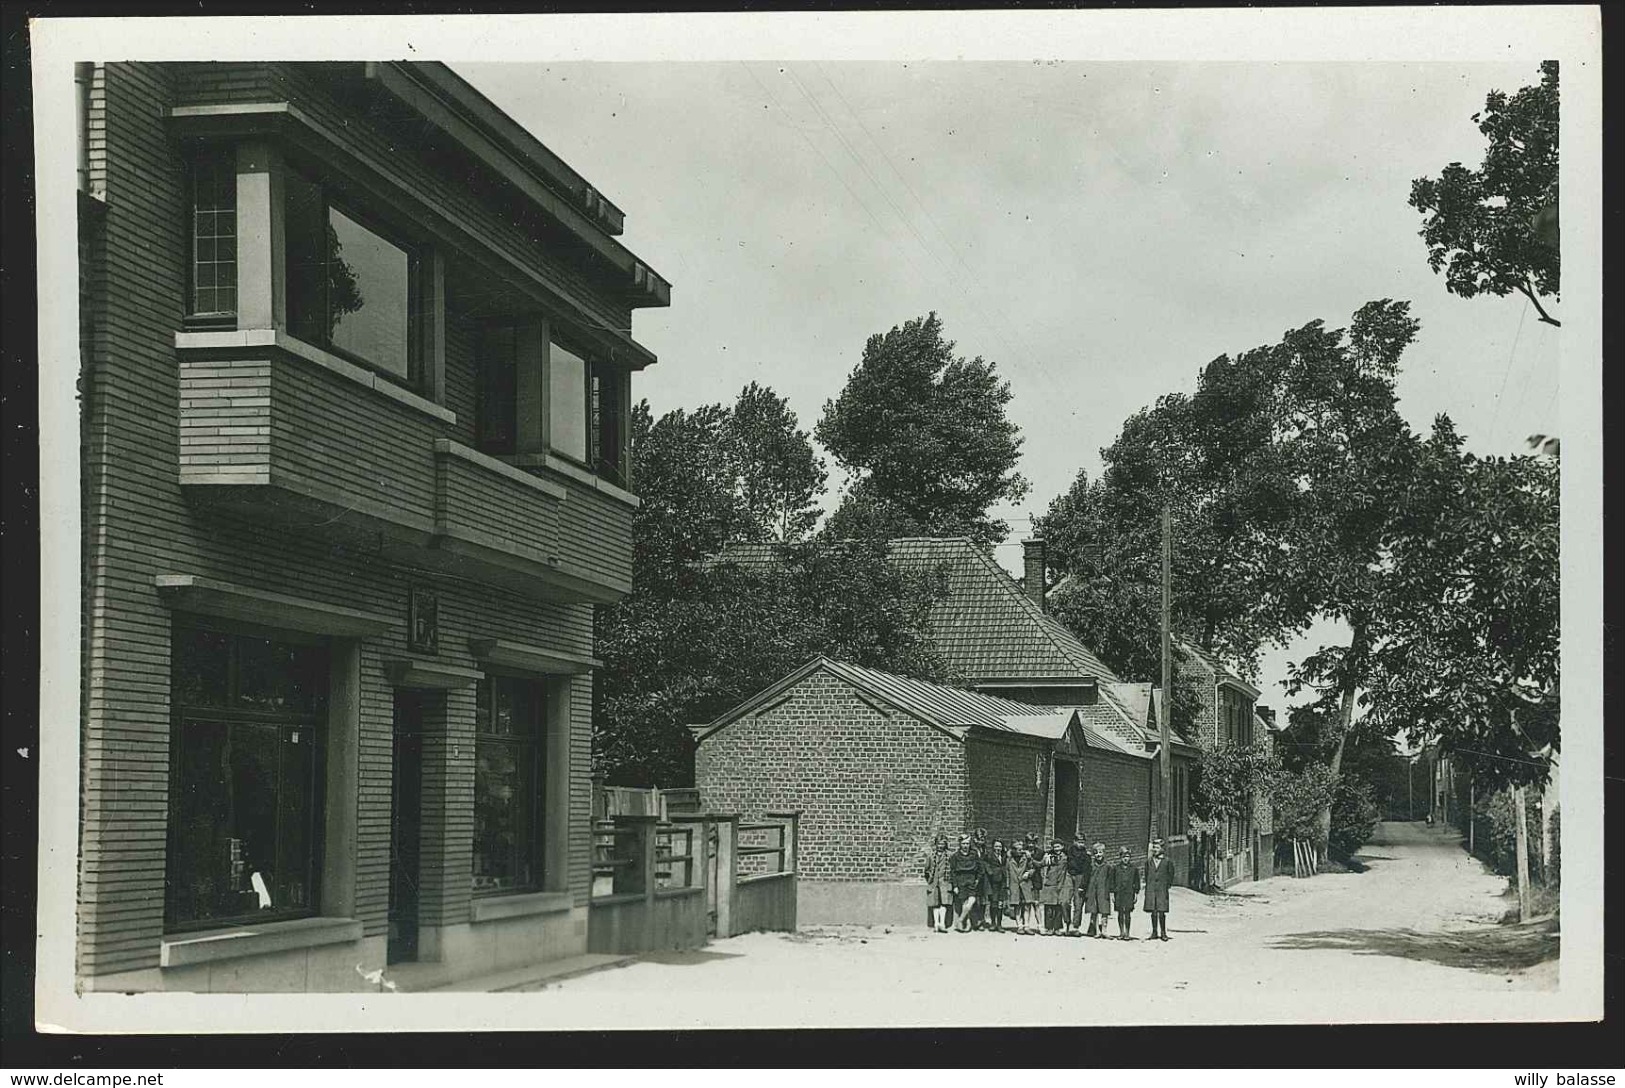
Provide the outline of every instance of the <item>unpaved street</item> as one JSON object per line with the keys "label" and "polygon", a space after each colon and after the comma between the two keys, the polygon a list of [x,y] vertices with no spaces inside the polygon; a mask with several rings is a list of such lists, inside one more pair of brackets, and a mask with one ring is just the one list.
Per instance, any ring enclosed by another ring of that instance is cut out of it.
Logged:
{"label": "unpaved street", "polygon": [[[1556,960],[1530,966],[1556,952],[1555,923],[1496,926],[1511,901],[1500,897],[1506,883],[1468,856],[1451,833],[1417,824],[1385,824],[1361,854],[1368,871],[1297,880],[1287,876],[1238,886],[1233,894],[1207,896],[1175,888],[1167,943],[991,934],[935,934],[921,928],[822,927],[795,934],[752,934],[713,943],[702,951],[652,956],[629,966],[556,983],[549,990],[576,995],[651,994],[702,1002],[722,992],[786,998],[841,991],[856,995],[886,995],[887,1002],[935,1004],[942,995],[971,995],[988,1010],[1028,1002],[1035,993],[1053,992],[1057,1012],[1066,1007],[1087,1023],[1091,1004],[1125,991],[1164,995],[1201,994],[1245,1008],[1251,995],[1376,992],[1386,995],[1541,989],[1556,986]],[[1134,921],[1140,937],[1149,932],[1148,918],[1139,912]]]}

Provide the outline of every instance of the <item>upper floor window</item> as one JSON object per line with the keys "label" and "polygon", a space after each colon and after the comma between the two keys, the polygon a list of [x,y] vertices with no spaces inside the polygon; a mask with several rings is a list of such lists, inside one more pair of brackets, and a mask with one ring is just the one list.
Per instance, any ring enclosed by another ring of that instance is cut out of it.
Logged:
{"label": "upper floor window", "polygon": [[418,354],[415,332],[418,315],[419,257],[414,248],[350,211],[335,205],[326,188],[290,170],[285,179],[286,307],[289,331],[297,337],[368,364],[404,384],[417,384]]}
{"label": "upper floor window", "polygon": [[623,486],[627,483],[624,462],[625,422],[623,418],[622,397],[626,374],[603,364],[596,363],[591,367],[589,401],[589,443],[588,460],[596,472]]}
{"label": "upper floor window", "polygon": [[203,152],[192,161],[190,174],[191,216],[189,235],[189,273],[187,312],[191,317],[225,319],[235,315],[237,308],[236,170],[234,152],[229,149]]}
{"label": "upper floor window", "polygon": [[582,356],[562,346],[555,340],[551,343],[549,355],[550,445],[553,451],[584,463],[588,461],[588,434],[589,416],[587,362]]}

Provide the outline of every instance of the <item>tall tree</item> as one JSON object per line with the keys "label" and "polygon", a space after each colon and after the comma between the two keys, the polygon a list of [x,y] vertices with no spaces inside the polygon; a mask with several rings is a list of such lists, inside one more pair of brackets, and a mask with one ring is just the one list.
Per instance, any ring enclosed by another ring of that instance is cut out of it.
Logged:
{"label": "tall tree", "polygon": [[1511,95],[1491,90],[1483,111],[1471,117],[1489,142],[1483,162],[1476,172],[1458,162],[1447,165],[1438,178],[1415,179],[1408,203],[1424,215],[1422,234],[1431,268],[1444,274],[1447,290],[1466,299],[1484,293],[1503,297],[1517,290],[1534,306],[1542,321],[1555,326],[1561,323],[1542,305],[1542,298],[1559,296],[1560,258],[1556,227],[1559,157],[1559,108],[1558,61],[1542,62],[1540,84],[1526,87]]}
{"label": "tall tree", "polygon": [[1181,637],[1251,673],[1261,645],[1301,622],[1307,603],[1289,594],[1295,583],[1281,577],[1286,560],[1282,545],[1302,500],[1292,464],[1276,441],[1278,390],[1283,367],[1279,348],[1263,348],[1214,360],[1202,370],[1196,395],[1172,394],[1127,419],[1116,442],[1101,451],[1106,471],[1093,482],[1083,472],[1037,523],[1065,585],[1056,594],[1056,612],[1115,666],[1134,676],[1156,675],[1160,558],[1156,516],[1165,502],[1173,513],[1174,539],[1171,599],[1174,629]]}
{"label": "tall tree", "polygon": [[1411,514],[1391,541],[1384,609],[1385,638],[1373,655],[1366,717],[1379,727],[1406,734],[1418,745],[1436,742],[1484,788],[1544,784],[1560,747],[1560,666],[1559,461],[1554,457],[1479,457],[1461,454],[1462,441],[1445,419],[1439,421],[1409,495]]}
{"label": "tall tree", "polygon": [[987,514],[997,502],[1020,500],[1029,484],[1016,470],[1021,444],[1018,430],[1005,413],[1012,393],[989,360],[957,356],[935,312],[870,338],[838,399],[827,402],[814,434],[855,479],[846,501],[854,509],[838,511],[831,521],[830,534],[851,536],[906,531],[938,536],[967,536],[986,545],[1004,538],[1009,526]]}
{"label": "tall tree", "polygon": [[[707,720],[817,653],[928,679],[948,679],[926,627],[930,605],[944,588],[937,578],[895,570],[876,548],[855,544],[832,554],[795,542],[808,532],[823,483],[823,467],[781,397],[753,383],[730,407],[718,403],[654,418],[645,401],[633,413],[633,465],[642,501],[634,517],[633,592],[598,614],[598,649],[604,665],[598,674],[594,756],[596,768],[618,784],[675,786],[692,782],[692,740],[686,725]],[[786,541],[785,562],[772,571],[751,571],[712,562],[731,542]]]}
{"label": "tall tree", "polygon": [[[1288,335],[1280,392],[1280,439],[1304,497],[1289,533],[1287,579],[1294,600],[1307,606],[1308,614],[1344,622],[1351,632],[1347,645],[1321,646],[1292,669],[1289,690],[1314,689],[1322,706],[1333,712],[1331,774],[1338,775],[1354,719],[1358,695],[1372,668],[1372,649],[1381,632],[1386,544],[1405,514],[1404,500],[1420,442],[1398,413],[1394,384],[1401,356],[1419,330],[1405,303],[1379,299],[1359,309],[1347,330],[1327,330],[1319,321]],[[1323,841],[1330,835],[1330,806],[1322,814]]]}
{"label": "tall tree", "polygon": [[804,539],[818,521],[819,512],[813,499],[823,491],[827,476],[823,461],[815,454],[807,433],[799,428],[797,419],[785,400],[770,389],[752,382],[742,390],[732,409],[730,432],[732,455],[737,474],[737,489],[752,538],[792,542]]}

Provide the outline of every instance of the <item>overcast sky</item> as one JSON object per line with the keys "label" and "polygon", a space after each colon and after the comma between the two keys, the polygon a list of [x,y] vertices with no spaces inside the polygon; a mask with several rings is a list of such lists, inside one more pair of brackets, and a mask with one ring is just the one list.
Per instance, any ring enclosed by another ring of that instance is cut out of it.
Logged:
{"label": "overcast sky", "polygon": [[[657,412],[730,399],[751,379],[784,394],[809,431],[857,361],[866,337],[934,309],[962,354],[992,358],[1014,391],[1009,413],[1026,438],[1021,468],[1033,491],[1017,508],[998,511],[1013,527],[999,559],[1014,571],[1027,516],[1041,513],[1083,467],[1093,475],[1125,417],[1168,391],[1193,391],[1199,368],[1213,357],[1278,340],[1283,332],[1318,318],[1339,327],[1368,299],[1408,299],[1422,327],[1400,375],[1401,410],[1417,429],[1448,412],[1477,453],[1521,453],[1525,435],[1557,428],[1557,330],[1540,323],[1521,297],[1458,300],[1427,267],[1416,214],[1406,203],[1411,180],[1458,160],[1477,167],[1484,141],[1470,119],[1492,87],[1512,92],[1539,79],[1534,65],[1054,63],[678,63],[454,64],[455,68],[626,211],[625,243],[673,284],[671,308],[636,311],[633,335],[661,358],[633,387]],[[1261,702],[1287,703],[1276,685],[1303,644],[1266,656]]]}

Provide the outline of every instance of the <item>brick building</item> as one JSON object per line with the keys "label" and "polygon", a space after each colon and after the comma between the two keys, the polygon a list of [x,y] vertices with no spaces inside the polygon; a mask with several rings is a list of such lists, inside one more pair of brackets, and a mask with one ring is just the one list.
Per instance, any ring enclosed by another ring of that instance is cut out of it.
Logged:
{"label": "brick building", "polygon": [[923,916],[922,862],[934,835],[981,827],[1005,842],[1031,831],[1070,838],[1076,829],[1144,858],[1156,761],[1137,728],[1113,701],[1082,707],[1039,706],[902,677],[819,657],[697,730],[696,777],[704,809],[756,817],[770,811],[801,811],[798,917],[804,922],[918,922]]}
{"label": "brick building", "polygon": [[[1259,689],[1234,674],[1215,656],[1186,643],[1178,642],[1175,669],[1179,680],[1191,682],[1201,697],[1195,728],[1197,744],[1208,750],[1225,745],[1273,744],[1272,710],[1257,705]],[[1273,875],[1273,832],[1268,797],[1256,795],[1247,816],[1231,819],[1219,832],[1216,853],[1211,859],[1213,882],[1225,887],[1241,881],[1262,879]]]}
{"label": "brick building", "polygon": [[446,67],[431,63],[130,63],[80,65],[84,564],[81,823],[76,970],[83,990],[358,990],[380,968],[427,970],[449,980],[581,953],[587,946],[593,610],[630,589],[632,495],[626,475],[631,375],[655,359],[628,335],[634,308],[669,304],[669,287],[619,242],[623,214],[537,140]]}

